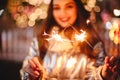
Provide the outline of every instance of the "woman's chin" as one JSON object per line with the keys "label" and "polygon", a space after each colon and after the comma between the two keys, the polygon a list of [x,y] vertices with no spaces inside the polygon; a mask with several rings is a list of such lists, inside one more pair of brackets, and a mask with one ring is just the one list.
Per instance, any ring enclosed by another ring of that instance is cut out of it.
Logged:
{"label": "woman's chin", "polygon": [[71,26],[70,25],[69,23],[60,25],[62,28],[66,28]]}

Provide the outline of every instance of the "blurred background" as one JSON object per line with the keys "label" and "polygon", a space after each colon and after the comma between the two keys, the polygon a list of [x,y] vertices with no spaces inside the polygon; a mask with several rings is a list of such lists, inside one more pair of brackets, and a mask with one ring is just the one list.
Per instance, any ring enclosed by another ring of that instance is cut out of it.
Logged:
{"label": "blurred background", "polygon": [[[20,73],[19,71],[22,66],[22,62],[27,54],[31,40],[40,32],[40,29],[39,29],[41,25],[43,20],[46,18],[47,14],[47,8],[49,4],[50,0],[0,0],[0,79],[3,80],[21,80],[20,77]],[[104,41],[105,45],[105,49],[108,55],[119,55],[120,53],[120,0],[82,0],[83,3],[86,9],[86,10],[90,12],[90,19],[94,27],[97,31],[102,40]]]}

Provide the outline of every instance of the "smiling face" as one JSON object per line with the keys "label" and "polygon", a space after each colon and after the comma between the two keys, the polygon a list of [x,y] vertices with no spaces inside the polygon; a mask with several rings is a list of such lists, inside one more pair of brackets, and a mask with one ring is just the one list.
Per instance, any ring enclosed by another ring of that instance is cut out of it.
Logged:
{"label": "smiling face", "polygon": [[77,18],[77,7],[75,2],[73,1],[75,0],[53,0],[53,14],[54,18],[58,24],[64,28],[67,27],[68,24],[74,24]]}

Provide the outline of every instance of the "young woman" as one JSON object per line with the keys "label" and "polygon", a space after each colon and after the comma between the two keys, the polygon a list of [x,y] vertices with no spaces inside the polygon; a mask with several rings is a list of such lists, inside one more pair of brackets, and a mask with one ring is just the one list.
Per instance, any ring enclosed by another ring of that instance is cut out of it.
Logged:
{"label": "young woman", "polygon": [[[51,0],[48,11],[48,16],[46,20],[45,21],[45,25],[42,27],[41,32],[42,30],[41,35],[38,36],[38,43],[36,38],[34,40],[30,48],[30,51],[29,56],[27,56],[23,64],[23,69],[22,67],[21,72],[25,72],[21,79],[28,80],[38,80],[36,79],[57,80],[104,80],[102,79],[108,80],[112,79],[112,78],[117,76],[117,74],[116,70],[118,65],[114,65],[114,57],[108,58],[108,57],[105,58],[105,53],[102,41],[100,39],[90,23],[87,23],[87,19],[89,18],[89,13],[85,10],[81,1],[82,0]],[[78,37],[82,34],[86,35],[86,36],[83,41]],[[104,62],[104,57],[105,59],[105,63],[105,65]],[[37,46],[39,43],[39,49],[38,46]],[[100,65],[103,65],[103,66],[100,67]]]}

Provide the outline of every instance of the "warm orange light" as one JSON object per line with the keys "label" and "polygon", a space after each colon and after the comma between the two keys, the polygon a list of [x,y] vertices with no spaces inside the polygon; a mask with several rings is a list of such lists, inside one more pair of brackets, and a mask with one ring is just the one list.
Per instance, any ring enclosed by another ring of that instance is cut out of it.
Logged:
{"label": "warm orange light", "polygon": [[66,66],[67,68],[68,69],[72,69],[70,68],[74,67],[75,63],[77,62],[76,59],[71,57],[67,62]]}
{"label": "warm orange light", "polygon": [[86,36],[87,38],[86,33],[86,32],[82,30],[79,30],[83,33],[79,34],[75,34],[75,38],[78,42],[79,41],[83,42],[85,39]]}
{"label": "warm orange light", "polygon": [[120,35],[119,22],[115,20],[113,23],[113,25],[110,31],[109,32],[109,36],[112,41],[116,44],[120,43],[120,39],[119,41],[120,37]]}

